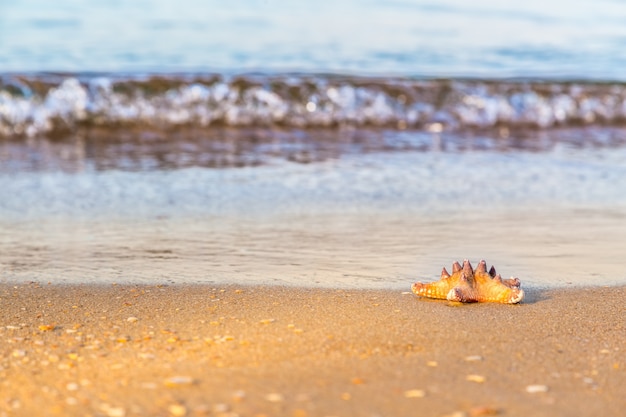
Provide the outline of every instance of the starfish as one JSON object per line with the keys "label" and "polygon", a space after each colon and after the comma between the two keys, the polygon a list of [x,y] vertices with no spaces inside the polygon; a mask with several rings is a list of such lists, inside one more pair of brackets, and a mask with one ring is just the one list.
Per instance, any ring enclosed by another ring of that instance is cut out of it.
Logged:
{"label": "starfish", "polygon": [[420,282],[412,284],[412,291],[418,296],[439,299],[444,299],[466,303],[475,302],[493,302],[513,304],[518,303],[524,298],[524,292],[520,287],[521,283],[518,278],[502,279],[493,266],[487,273],[486,262],[482,259],[474,272],[469,260],[464,260],[463,267],[456,261],[452,266],[452,275],[443,267],[440,280],[435,282],[424,284]]}

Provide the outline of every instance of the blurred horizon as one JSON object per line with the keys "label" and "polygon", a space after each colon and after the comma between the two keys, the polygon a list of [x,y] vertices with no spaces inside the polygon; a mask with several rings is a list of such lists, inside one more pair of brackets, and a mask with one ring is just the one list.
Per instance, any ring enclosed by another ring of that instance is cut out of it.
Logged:
{"label": "blurred horizon", "polygon": [[569,79],[625,80],[626,52],[622,46],[626,41],[626,4],[610,0],[594,1],[589,0],[545,2],[536,0],[521,2],[498,2],[494,0],[478,0],[469,4],[460,0],[426,1],[337,0],[302,3],[268,0],[227,2],[191,0],[172,1],[98,2],[28,0],[17,3],[3,2],[0,6],[0,73],[40,72],[159,73],[183,72],[246,73],[329,73],[374,76],[473,77],[492,78],[523,77]]}

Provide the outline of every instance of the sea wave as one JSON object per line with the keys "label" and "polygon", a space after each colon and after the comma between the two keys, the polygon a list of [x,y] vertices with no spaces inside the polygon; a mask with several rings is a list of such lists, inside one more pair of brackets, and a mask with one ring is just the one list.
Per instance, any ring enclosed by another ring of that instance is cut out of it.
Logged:
{"label": "sea wave", "polygon": [[427,79],[397,78],[366,78],[331,75],[245,75],[235,76],[213,75],[166,75],[138,76],[60,74],[5,74],[0,77],[0,137],[26,137],[47,136],[70,132],[85,127],[170,129],[180,127],[282,127],[302,129],[312,128],[377,127],[402,130],[414,129],[432,132],[484,130],[497,129],[500,133],[522,129],[547,129],[577,126],[603,126],[626,125],[626,83],[571,81]]}

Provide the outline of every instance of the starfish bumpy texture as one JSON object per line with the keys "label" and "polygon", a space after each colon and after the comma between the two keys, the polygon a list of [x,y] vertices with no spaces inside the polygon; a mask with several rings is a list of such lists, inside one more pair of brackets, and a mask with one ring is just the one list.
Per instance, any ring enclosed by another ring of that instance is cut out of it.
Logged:
{"label": "starfish bumpy texture", "polygon": [[465,260],[462,267],[457,261],[453,263],[451,276],[444,267],[439,281],[425,284],[419,282],[412,284],[412,291],[418,296],[439,299],[444,299],[466,303],[477,302],[492,302],[513,304],[521,302],[525,293],[520,287],[521,283],[518,278],[502,279],[493,266],[487,273],[485,260],[481,260],[475,271],[468,260]]}

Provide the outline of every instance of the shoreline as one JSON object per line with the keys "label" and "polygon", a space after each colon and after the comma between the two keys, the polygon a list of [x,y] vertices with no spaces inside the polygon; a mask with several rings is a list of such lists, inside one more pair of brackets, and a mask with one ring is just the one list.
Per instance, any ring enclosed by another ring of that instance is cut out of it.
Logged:
{"label": "shoreline", "polygon": [[527,288],[527,297],[521,305],[478,304],[466,305],[423,299],[399,291],[250,286],[178,285],[164,286],[126,285],[49,285],[31,284],[0,284],[0,415],[98,415],[123,417],[136,415],[311,416],[387,415],[488,416],[617,415],[626,405],[622,390],[626,367],[623,350],[626,343],[625,306],[626,286],[543,290]]}

